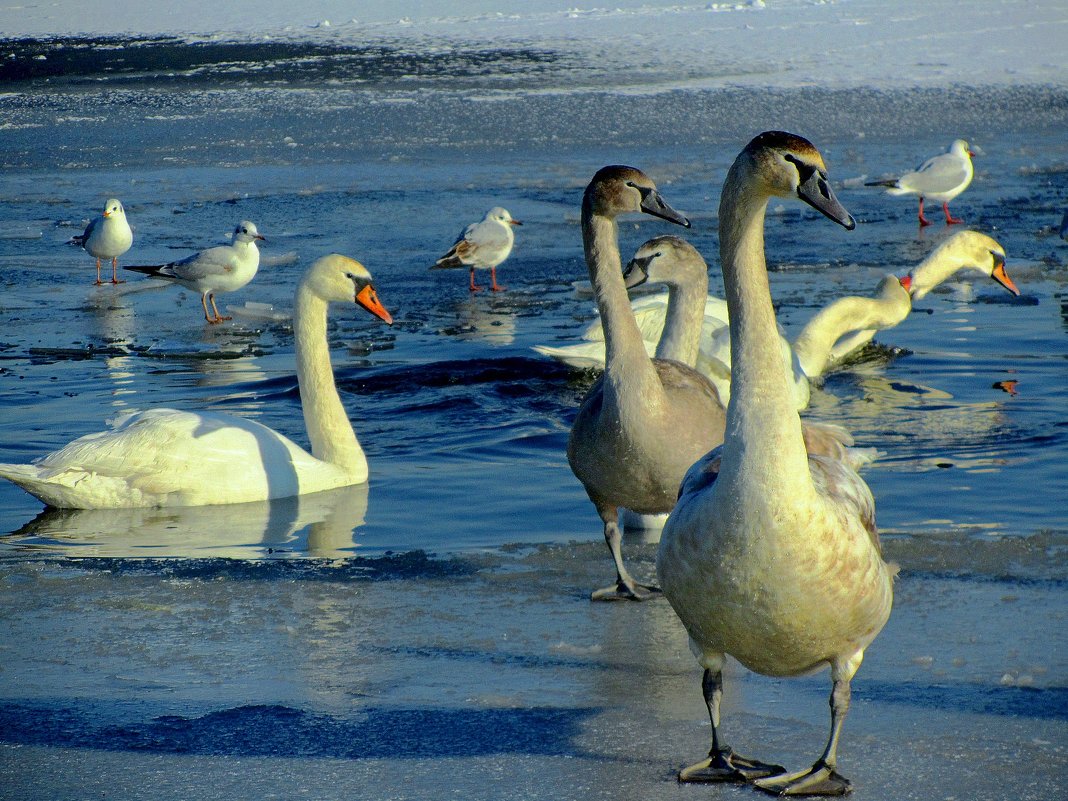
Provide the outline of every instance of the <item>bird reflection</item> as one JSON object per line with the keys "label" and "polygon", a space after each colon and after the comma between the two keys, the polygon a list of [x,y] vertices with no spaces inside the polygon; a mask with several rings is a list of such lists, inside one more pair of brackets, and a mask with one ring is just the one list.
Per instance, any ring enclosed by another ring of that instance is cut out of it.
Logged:
{"label": "bird reflection", "polygon": [[89,510],[47,509],[3,540],[14,548],[74,556],[164,558],[233,558],[248,559],[298,557],[341,558],[354,555],[354,531],[364,524],[368,502],[368,483],[278,500],[217,506]]}
{"label": "bird reflection", "polygon": [[516,325],[513,306],[507,303],[476,297],[465,299],[454,304],[453,309],[456,319],[456,325],[444,331],[462,340],[481,341],[496,345],[509,345],[514,341]]}

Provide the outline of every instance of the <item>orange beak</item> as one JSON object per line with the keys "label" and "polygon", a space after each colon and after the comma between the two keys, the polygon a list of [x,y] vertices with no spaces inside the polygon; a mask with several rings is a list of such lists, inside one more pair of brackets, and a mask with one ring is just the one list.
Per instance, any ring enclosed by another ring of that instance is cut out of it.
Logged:
{"label": "orange beak", "polygon": [[997,264],[992,272],[991,277],[1000,284],[1018,297],[1021,293],[1006,272],[1004,262]]}
{"label": "orange beak", "polygon": [[509,224],[513,225],[514,226],[520,226],[524,224],[522,222],[518,220],[512,219],[513,220],[509,220]]}
{"label": "orange beak", "polygon": [[110,212],[109,210],[105,210],[102,214],[103,217],[105,218],[109,217],[111,213]]}
{"label": "orange beak", "polygon": [[911,292],[912,280],[913,280],[911,274],[909,274],[899,279],[900,285],[907,291]]}
{"label": "orange beak", "polygon": [[388,324],[392,326],[393,319],[389,312],[384,308],[378,299],[377,294],[373,286],[369,284],[357,293],[355,298],[355,302]]}

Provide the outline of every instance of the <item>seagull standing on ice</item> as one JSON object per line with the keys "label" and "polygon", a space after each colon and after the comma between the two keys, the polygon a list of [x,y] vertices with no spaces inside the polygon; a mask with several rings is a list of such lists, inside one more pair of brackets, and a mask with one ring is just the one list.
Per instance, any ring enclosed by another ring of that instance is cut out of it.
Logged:
{"label": "seagull standing on ice", "polygon": [[519,220],[515,220],[505,208],[493,207],[482,221],[468,225],[457,239],[448,252],[438,259],[431,269],[454,268],[468,265],[470,272],[469,290],[473,293],[483,288],[475,283],[475,269],[489,269],[491,273],[491,291],[500,291],[506,288],[497,284],[495,270],[510,254],[514,243],[514,233],[511,227],[523,224]]}
{"label": "seagull standing on ice", "polygon": [[127,220],[123,206],[118,199],[111,198],[106,201],[102,215],[91,220],[82,234],[74,236],[69,243],[81,246],[96,259],[96,285],[101,285],[101,260],[111,258],[113,273],[112,284],[122,283],[117,277],[117,259],[130,249],[134,237]]}
{"label": "seagull standing on ice", "polygon": [[[252,222],[242,221],[235,227],[232,244],[206,249],[179,261],[158,265],[126,266],[125,269],[172,281],[201,293],[205,319],[212,324],[231,319],[220,315],[215,305],[214,292],[233,292],[243,287],[253,279],[258,269],[260,257],[255,240],[266,241]],[[208,312],[208,301],[210,301],[213,314]]]}
{"label": "seagull standing on ice", "polygon": [[972,160],[974,154],[965,140],[957,139],[952,144],[948,152],[930,158],[914,171],[893,179],[866,183],[870,186],[886,186],[889,194],[896,195],[915,194],[919,196],[919,220],[921,227],[932,224],[924,215],[924,198],[942,202],[946,225],[962,223],[962,219],[952,217],[947,204],[969,186],[974,174]]}

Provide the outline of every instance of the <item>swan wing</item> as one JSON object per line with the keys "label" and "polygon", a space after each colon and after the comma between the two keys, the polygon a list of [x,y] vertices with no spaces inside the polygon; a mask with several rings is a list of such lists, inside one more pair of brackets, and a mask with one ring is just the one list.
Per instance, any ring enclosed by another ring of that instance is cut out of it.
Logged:
{"label": "swan wing", "polygon": [[809,466],[813,484],[817,492],[840,511],[844,518],[858,520],[867,533],[874,549],[881,554],[881,547],[875,520],[875,502],[869,487],[850,465],[844,460],[819,455],[809,454]]}

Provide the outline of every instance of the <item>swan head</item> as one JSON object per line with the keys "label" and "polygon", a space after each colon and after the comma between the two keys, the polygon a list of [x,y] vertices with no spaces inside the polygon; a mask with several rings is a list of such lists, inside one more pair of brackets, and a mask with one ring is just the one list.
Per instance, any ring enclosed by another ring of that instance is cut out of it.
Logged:
{"label": "swan head", "polygon": [[769,196],[796,197],[815,208],[829,218],[849,230],[855,228],[856,222],[834,195],[827,178],[827,171],[822,156],[812,143],[800,136],[782,131],[769,131],[756,136],[746,147],[734,165],[746,168],[761,181],[765,193]]}
{"label": "swan head", "polygon": [[695,247],[685,240],[677,236],[665,235],[648,240],[638,248],[624,270],[625,283],[628,289],[638,286],[646,282],[667,284],[671,286],[679,286],[707,274],[707,264]]}
{"label": "swan head", "polygon": [[301,283],[301,288],[305,288],[321,299],[327,302],[354,302],[392,326],[393,318],[380,302],[373,284],[371,275],[363,265],[356,260],[340,254],[330,254],[316,260],[308,269]]}
{"label": "swan head", "polygon": [[612,165],[601,168],[595,175],[585,190],[583,207],[591,213],[612,218],[620,214],[631,212],[646,213],[689,228],[689,220],[666,203],[649,177],[639,169],[621,165]]}
{"label": "swan head", "polygon": [[102,215],[105,218],[115,217],[120,219],[125,217],[124,209],[120,201],[115,198],[109,198],[105,203],[104,209]]}
{"label": "swan head", "polygon": [[969,269],[988,276],[1014,295],[1021,295],[1020,291],[1006,272],[1006,258],[1004,248],[993,237],[974,231],[960,231],[946,240],[907,276],[909,289],[914,300],[922,298],[938,285],[960,270]]}
{"label": "swan head", "polygon": [[233,232],[233,241],[236,242],[248,243],[257,240],[266,241],[264,236],[260,235],[255,224],[246,220],[238,223]]}
{"label": "swan head", "polygon": [[487,214],[485,219],[495,221],[502,224],[516,226],[522,225],[521,221],[514,219],[508,211],[502,207],[493,207]]}

